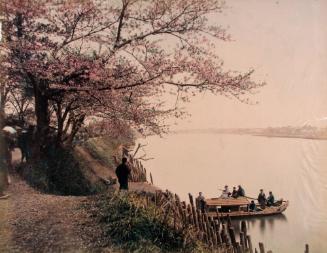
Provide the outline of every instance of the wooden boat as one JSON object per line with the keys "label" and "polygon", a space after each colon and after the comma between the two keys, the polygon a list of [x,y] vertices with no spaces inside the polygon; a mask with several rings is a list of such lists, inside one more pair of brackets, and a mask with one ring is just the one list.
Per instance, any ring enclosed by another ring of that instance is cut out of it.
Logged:
{"label": "wooden boat", "polygon": [[244,217],[263,216],[279,214],[285,211],[289,205],[289,201],[285,201],[281,200],[277,201],[274,205],[269,207],[267,206],[263,209],[259,208],[255,211],[250,211],[249,209],[250,199],[245,197],[232,198],[232,197],[227,198],[223,198],[213,198],[205,200],[206,204],[206,208],[209,216],[214,218],[218,216],[220,217],[224,217],[228,216],[233,217]]}

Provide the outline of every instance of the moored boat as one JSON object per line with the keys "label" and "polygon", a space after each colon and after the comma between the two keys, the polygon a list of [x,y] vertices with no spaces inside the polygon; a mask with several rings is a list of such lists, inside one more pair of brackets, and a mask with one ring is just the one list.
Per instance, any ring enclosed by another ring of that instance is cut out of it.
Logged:
{"label": "moored boat", "polygon": [[228,216],[233,217],[242,217],[263,216],[279,214],[285,211],[289,205],[289,201],[280,200],[275,202],[273,206],[267,206],[264,208],[258,208],[253,211],[249,209],[250,202],[249,198],[245,197],[231,198],[218,198],[211,198],[205,200],[206,204],[206,208],[209,216],[214,217],[224,217]]}

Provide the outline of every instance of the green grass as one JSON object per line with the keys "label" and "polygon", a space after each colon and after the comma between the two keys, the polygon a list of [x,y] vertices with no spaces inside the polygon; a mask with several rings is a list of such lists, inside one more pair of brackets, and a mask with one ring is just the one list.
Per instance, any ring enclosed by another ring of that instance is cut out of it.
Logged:
{"label": "green grass", "polygon": [[145,197],[133,193],[121,192],[116,193],[109,193],[99,196],[96,202],[95,209],[95,213],[107,239],[109,244],[111,244],[120,251],[125,252],[186,252],[190,253],[195,252],[205,252],[203,245],[195,238],[190,237],[189,231],[174,229],[172,222],[168,222],[172,217],[166,217],[164,213],[157,208],[151,203],[147,205]]}

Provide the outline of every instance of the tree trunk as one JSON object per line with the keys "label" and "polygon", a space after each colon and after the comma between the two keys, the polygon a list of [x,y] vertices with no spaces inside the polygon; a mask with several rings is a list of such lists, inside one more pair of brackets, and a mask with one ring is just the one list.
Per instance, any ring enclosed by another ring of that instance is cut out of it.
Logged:
{"label": "tree trunk", "polygon": [[36,143],[35,141],[36,146],[35,151],[35,158],[40,158],[44,155],[49,143],[49,131],[50,127],[49,108],[49,102],[47,97],[45,93],[46,88],[46,84],[40,82],[39,85],[34,85],[35,105],[35,111],[37,122]]}
{"label": "tree trunk", "polygon": [[5,118],[6,120],[5,113],[6,97],[6,93],[4,84],[2,83],[0,83],[0,129],[2,129],[5,125]]}

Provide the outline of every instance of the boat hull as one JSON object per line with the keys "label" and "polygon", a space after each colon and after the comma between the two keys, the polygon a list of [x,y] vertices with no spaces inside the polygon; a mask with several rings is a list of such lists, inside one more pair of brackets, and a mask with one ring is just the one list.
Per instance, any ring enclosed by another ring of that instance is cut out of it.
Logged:
{"label": "boat hull", "polygon": [[265,216],[275,215],[283,213],[287,208],[289,204],[289,201],[284,201],[278,206],[266,207],[266,208],[260,211],[244,211],[224,212],[216,212],[210,211],[208,212],[208,216],[215,218],[219,217],[220,218],[226,217],[228,216],[232,218],[232,217],[239,218],[246,217]]}

